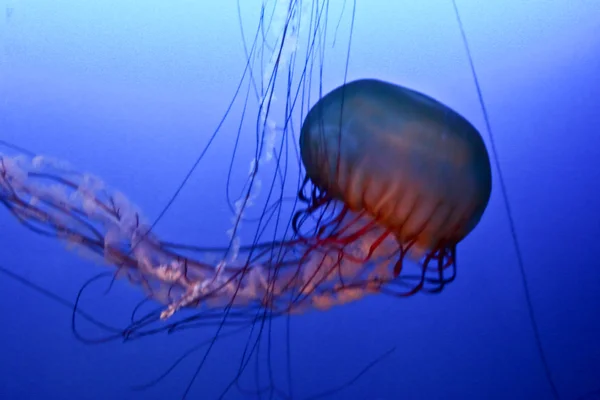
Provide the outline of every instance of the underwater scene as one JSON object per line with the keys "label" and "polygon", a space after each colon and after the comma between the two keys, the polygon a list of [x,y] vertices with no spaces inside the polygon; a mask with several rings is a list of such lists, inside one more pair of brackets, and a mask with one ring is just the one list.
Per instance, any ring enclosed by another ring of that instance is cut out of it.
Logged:
{"label": "underwater scene", "polygon": [[600,400],[600,93],[600,2],[592,0],[395,0],[52,0],[0,0],[0,313],[0,400],[45,399],[471,400]]}

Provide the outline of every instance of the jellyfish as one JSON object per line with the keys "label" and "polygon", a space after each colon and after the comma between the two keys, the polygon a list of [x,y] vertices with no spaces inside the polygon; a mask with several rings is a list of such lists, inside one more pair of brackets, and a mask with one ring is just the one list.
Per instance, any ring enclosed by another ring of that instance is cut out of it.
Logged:
{"label": "jellyfish", "polygon": [[304,120],[299,141],[306,177],[299,193],[299,203],[304,205],[293,214],[291,234],[280,240],[238,248],[234,258],[224,256],[230,249],[223,249],[223,258],[214,264],[178,253],[178,245],[161,242],[144,221],[142,215],[124,195],[110,189],[98,178],[65,169],[59,163],[42,158],[0,157],[0,200],[13,215],[35,232],[57,236],[72,245],[102,256],[105,261],[116,267],[118,275],[143,288],[151,298],[166,304],[159,317],[165,321],[182,308],[220,309],[227,307],[242,311],[267,309],[271,315],[295,314],[315,309],[325,309],[357,300],[369,294],[380,293],[409,296],[422,291],[438,292],[455,277],[456,246],[478,223],[486,207],[491,192],[491,175],[488,154],[479,133],[469,122],[447,106],[421,93],[383,81],[364,79],[344,84],[323,97],[314,105]]}
{"label": "jellyfish", "polygon": [[[248,326],[282,316],[327,309],[356,301],[368,295],[383,294],[404,297],[423,292],[438,293],[456,277],[456,246],[477,226],[490,198],[491,178],[489,157],[481,136],[467,120],[443,104],[419,92],[381,80],[363,79],[344,84],[319,99],[304,118],[299,139],[299,146],[305,173],[291,217],[287,235],[277,240],[236,245],[234,240],[223,248],[206,248],[162,241],[137,207],[123,194],[111,188],[97,177],[77,171],[67,163],[46,157],[23,154],[0,154],[0,203],[26,227],[39,234],[58,238],[83,254],[95,256],[115,268],[112,276],[125,279],[144,290],[147,297],[162,305],[160,309],[135,318],[131,325],[113,337],[131,340],[161,331],[171,331],[216,324],[218,328],[215,341],[224,326]],[[248,204],[252,193],[248,191],[244,201]]]}

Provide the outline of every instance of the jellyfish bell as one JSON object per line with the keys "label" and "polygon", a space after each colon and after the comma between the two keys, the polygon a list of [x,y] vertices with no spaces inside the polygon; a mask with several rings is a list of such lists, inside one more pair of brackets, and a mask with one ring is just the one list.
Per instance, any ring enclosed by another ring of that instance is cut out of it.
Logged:
{"label": "jellyfish bell", "polygon": [[[394,277],[399,277],[406,253],[415,260],[422,260],[422,278],[415,289],[420,289],[425,282],[424,273],[433,261],[438,263],[434,270],[438,274],[454,263],[456,245],[473,230],[481,218],[488,203],[491,191],[491,171],[488,153],[480,134],[466,119],[445,105],[421,93],[380,80],[364,79],[344,84],[321,98],[309,112],[302,127],[300,139],[301,154],[307,175],[326,201],[342,202],[341,212],[361,213],[380,227],[381,242],[373,241],[368,245],[377,247],[394,235],[400,256],[394,267]],[[366,223],[357,223],[363,230]]]}

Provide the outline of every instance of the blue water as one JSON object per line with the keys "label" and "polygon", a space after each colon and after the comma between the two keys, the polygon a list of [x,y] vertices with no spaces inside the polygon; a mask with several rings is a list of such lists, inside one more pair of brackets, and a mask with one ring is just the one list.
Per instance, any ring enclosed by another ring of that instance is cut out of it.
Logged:
{"label": "blue water", "polygon": [[[40,153],[67,160],[82,170],[92,172],[128,196],[152,220],[164,207],[219,121],[234,92],[245,62],[235,1],[135,1],[2,0],[0,81],[0,138]],[[590,0],[525,2],[518,0],[476,2],[461,0],[458,4],[474,58],[497,145],[543,347],[561,399],[572,400],[600,388],[600,263],[597,251],[600,234],[600,112],[600,2]],[[505,206],[495,170],[492,198],[481,223],[459,247],[458,279],[438,295],[395,299],[378,296],[326,311],[291,318],[291,356],[294,397],[300,399],[346,382],[380,354],[396,349],[348,388],[325,398],[377,400],[422,399],[553,399],[534,339]],[[143,392],[130,389],[159,375],[187,349],[211,334],[200,329],[172,335],[162,334],[129,343],[83,344],[71,332],[71,309],[5,276],[0,274],[0,399],[180,399],[203,353],[195,353],[164,380]],[[450,0],[406,1],[358,0],[347,80],[370,77],[387,80],[425,92],[460,112],[481,131],[489,147],[490,141]],[[224,184],[236,122],[233,117],[155,231],[164,239],[206,245],[226,245],[231,215],[225,204]],[[72,301],[85,280],[111,268],[79,256],[57,241],[34,235],[4,211],[0,212],[0,265]],[[194,385],[189,398],[215,399],[237,369],[245,341],[243,336],[220,340]],[[128,323],[131,308],[143,297],[139,289],[121,281],[105,296],[106,281],[91,289],[83,306],[101,320],[122,327]],[[328,70],[322,81],[326,92],[342,84],[350,19],[347,9],[337,35],[340,44],[326,49]],[[278,382],[285,387],[285,324],[284,320],[273,322],[273,363]],[[254,27],[261,2],[247,1],[243,7],[244,23]],[[342,0],[331,4],[331,35],[338,20]],[[242,148],[237,172],[245,172],[252,153]],[[99,337],[103,332],[81,321],[86,336]],[[225,399],[246,399],[234,388]],[[239,104],[231,114],[240,115]]]}

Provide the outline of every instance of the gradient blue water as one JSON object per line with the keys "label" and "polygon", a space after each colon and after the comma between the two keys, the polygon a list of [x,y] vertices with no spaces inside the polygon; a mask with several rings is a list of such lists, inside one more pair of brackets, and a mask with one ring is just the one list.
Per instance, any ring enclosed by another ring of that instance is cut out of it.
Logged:
{"label": "gradient blue water", "polygon": [[[156,216],[214,128],[232,94],[244,62],[234,1],[146,1],[2,0],[13,12],[2,23],[0,138],[63,159],[100,176],[138,203],[149,217]],[[600,387],[600,210],[600,4],[596,1],[459,1],[499,148],[543,343],[560,395],[569,400]],[[293,318],[292,359],[297,398],[341,383],[379,354],[396,345],[397,350],[335,399],[551,399],[534,342],[503,204],[496,185],[487,213],[479,226],[459,248],[459,278],[442,295],[399,300],[377,297],[326,312]],[[197,357],[181,366],[161,384],[141,393],[128,388],[152,378],[198,340],[204,332],[155,337],[128,344],[83,345],[72,336],[70,310],[3,276],[0,280],[0,399],[178,399],[194,369]],[[482,118],[450,0],[398,1],[358,1],[349,78],[376,77],[418,89],[449,104],[483,130]],[[82,259],[61,244],[29,233],[5,212],[0,212],[0,264],[72,300],[84,280],[108,268]],[[192,243],[223,244],[230,217],[224,204],[223,178],[228,166],[222,153],[231,137],[223,136],[158,228],[161,237]],[[192,392],[196,399],[213,399],[235,369],[244,340],[228,339],[218,346]],[[129,315],[122,305],[131,306],[141,296],[137,289],[123,283],[106,299],[99,288],[85,305],[106,321],[124,325]],[[333,72],[325,76],[326,91],[342,83],[340,60],[345,48],[330,49]],[[276,323],[276,363],[283,365],[283,326]],[[246,7],[250,22],[258,15]],[[338,34],[347,35],[347,23]]]}

